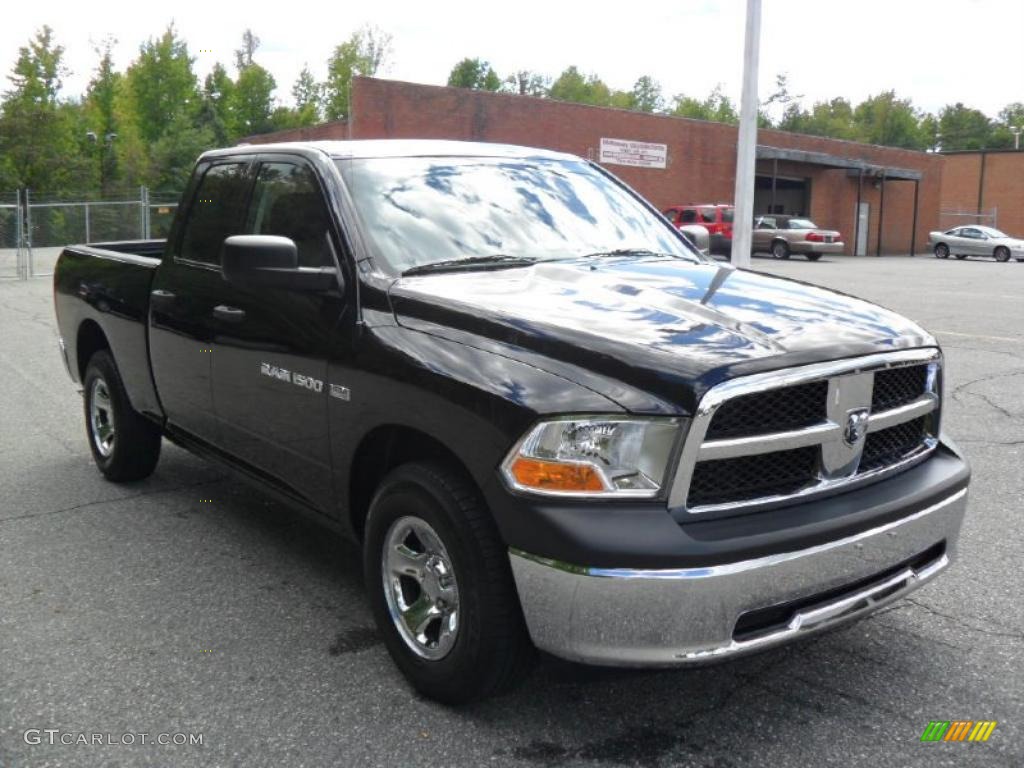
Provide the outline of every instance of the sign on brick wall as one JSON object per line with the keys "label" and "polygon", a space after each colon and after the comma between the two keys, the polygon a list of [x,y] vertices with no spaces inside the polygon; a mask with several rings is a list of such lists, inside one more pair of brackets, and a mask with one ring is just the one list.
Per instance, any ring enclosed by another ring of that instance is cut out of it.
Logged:
{"label": "sign on brick wall", "polygon": [[601,137],[599,162],[612,164],[639,167],[664,169],[667,165],[667,145],[663,144]]}

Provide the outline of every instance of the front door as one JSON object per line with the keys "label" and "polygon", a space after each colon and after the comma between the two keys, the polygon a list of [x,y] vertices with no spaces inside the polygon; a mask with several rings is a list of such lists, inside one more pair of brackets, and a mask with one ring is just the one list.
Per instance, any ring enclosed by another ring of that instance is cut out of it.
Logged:
{"label": "front door", "polygon": [[856,212],[857,244],[855,256],[865,256],[867,252],[869,233],[870,204],[865,202],[860,202],[859,208]]}
{"label": "front door", "polygon": [[241,232],[245,199],[250,181],[249,163],[237,161],[208,163],[198,167],[185,199],[189,201],[182,213],[182,224],[171,233],[167,251],[151,285],[150,308],[150,356],[155,384],[170,425],[208,443],[217,444],[220,438],[213,406],[211,380],[212,358],[212,315],[225,287],[219,268],[219,250],[225,238]]}
{"label": "front door", "polygon": [[[272,287],[243,288],[226,283],[215,311],[213,343],[213,401],[228,452],[272,478],[315,507],[328,510],[332,501],[327,400],[329,393],[327,361],[340,334],[347,301],[337,288],[319,294]],[[312,168],[298,157],[268,155],[260,160],[255,171],[255,183],[245,219],[245,232],[250,233],[290,237],[297,245],[300,267],[337,267],[337,248],[320,184]]]}
{"label": "front door", "polygon": [[960,231],[960,236],[956,252],[973,255],[988,255],[987,243],[981,230],[973,227],[963,227]]}

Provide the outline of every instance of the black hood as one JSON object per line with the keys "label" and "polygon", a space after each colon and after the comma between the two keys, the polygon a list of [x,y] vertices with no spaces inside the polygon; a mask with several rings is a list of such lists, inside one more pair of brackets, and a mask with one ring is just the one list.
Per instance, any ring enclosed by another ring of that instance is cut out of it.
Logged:
{"label": "black hood", "polygon": [[[676,259],[612,259],[548,262],[524,268],[430,274],[398,279],[389,290],[394,313],[403,326],[447,332],[471,344],[474,337],[501,343],[505,349],[521,349],[529,362],[590,386],[579,373],[586,372],[641,390],[688,412],[708,387],[737,375],[826,360],[935,344],[934,339],[916,324],[895,313],[865,301],[800,282],[711,263],[694,264]],[[628,407],[614,391],[606,395]]]}

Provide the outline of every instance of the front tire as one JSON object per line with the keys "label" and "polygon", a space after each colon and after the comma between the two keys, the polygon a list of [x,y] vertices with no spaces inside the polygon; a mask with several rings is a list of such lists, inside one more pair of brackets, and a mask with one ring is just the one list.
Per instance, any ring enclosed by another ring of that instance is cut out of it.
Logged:
{"label": "front tire", "polygon": [[941,244],[936,245],[934,251],[936,258],[943,259],[947,259],[949,256],[949,249],[947,245],[939,243]]}
{"label": "front tire", "polygon": [[143,479],[152,473],[159,459],[161,446],[161,432],[159,427],[133,410],[113,359],[108,350],[100,350],[91,357],[87,365],[83,382],[86,429],[92,454],[98,468],[107,479],[116,482],[125,482]]}
{"label": "front tire", "polygon": [[771,252],[774,258],[782,260],[789,259],[790,255],[790,250],[787,243],[783,241],[775,241],[771,247]]}
{"label": "front tire", "polygon": [[1010,252],[1008,248],[1001,246],[995,249],[994,256],[997,262],[1007,262],[1010,258]]}
{"label": "front tire", "polygon": [[412,463],[397,468],[384,479],[370,505],[364,544],[364,575],[373,614],[391,657],[415,689],[425,696],[447,704],[460,704],[508,691],[524,679],[535,654],[525,626],[504,543],[477,489],[459,474],[440,464]]}

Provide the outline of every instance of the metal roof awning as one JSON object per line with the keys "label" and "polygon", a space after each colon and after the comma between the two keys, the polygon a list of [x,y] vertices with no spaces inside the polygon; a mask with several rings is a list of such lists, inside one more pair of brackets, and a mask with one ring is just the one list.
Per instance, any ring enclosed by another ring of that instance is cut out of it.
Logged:
{"label": "metal roof awning", "polygon": [[896,180],[921,180],[922,173],[916,170],[873,164],[859,159],[819,152],[758,145],[755,156],[759,159],[772,159],[811,164],[840,169],[846,169],[853,175],[861,174],[883,176],[887,179]]}

